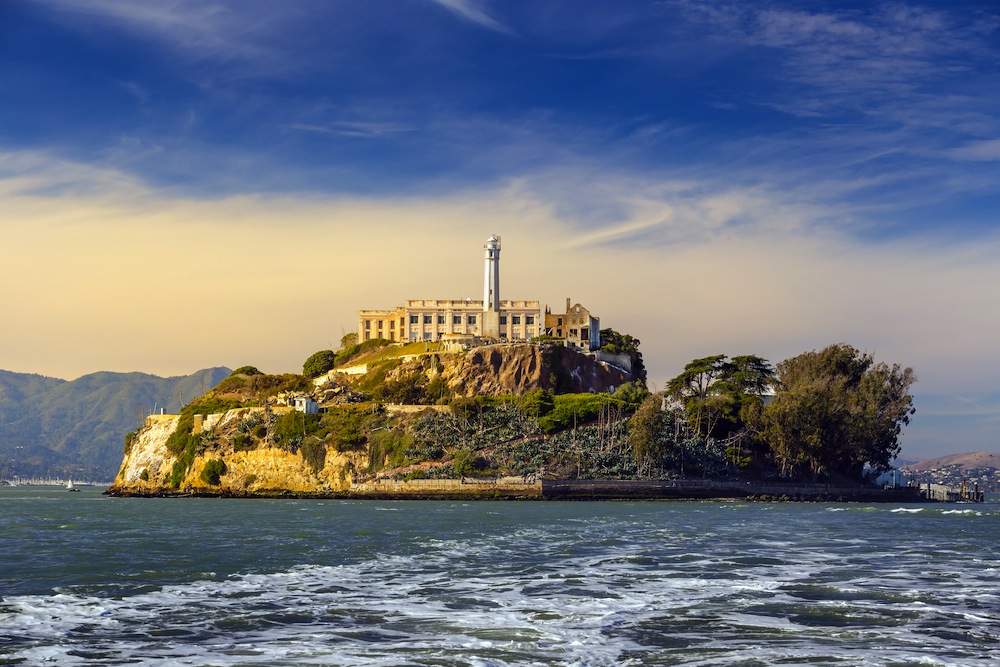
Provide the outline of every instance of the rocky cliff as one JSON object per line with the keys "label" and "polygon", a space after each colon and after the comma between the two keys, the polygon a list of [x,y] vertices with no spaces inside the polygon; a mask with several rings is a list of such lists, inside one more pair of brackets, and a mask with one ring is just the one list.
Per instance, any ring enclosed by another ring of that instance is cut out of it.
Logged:
{"label": "rocky cliff", "polygon": [[475,348],[465,353],[443,358],[444,366],[442,373],[452,391],[467,396],[512,394],[517,396],[533,389],[543,389],[562,393],[609,392],[632,379],[628,373],[591,357],[560,346],[543,347],[535,345],[513,344],[509,345],[495,345]]}
{"label": "rocky cliff", "polygon": [[[108,491],[108,495],[172,495],[188,493],[206,493],[228,495],[275,495],[284,493],[301,494],[327,494],[346,490],[350,487],[352,470],[368,467],[368,461],[364,452],[324,452],[318,466],[316,458],[307,458],[308,449],[282,447],[265,443],[253,449],[240,449],[236,435],[242,432],[247,424],[257,424],[265,410],[261,408],[241,408],[206,416],[199,427],[194,429],[200,437],[199,450],[178,477],[174,471],[181,456],[171,451],[168,441],[182,418],[177,415],[151,415],[127,448],[117,477]],[[211,461],[223,461],[223,471],[213,484],[203,473]],[[267,412],[273,418],[290,412],[289,408],[268,408]]]}
{"label": "rocky cliff", "polygon": [[[371,359],[363,374],[351,375],[335,372],[315,383],[298,375],[267,376],[254,369],[237,372],[175,415],[152,415],[140,430],[128,436],[121,468],[108,494],[112,495],[172,495],[176,494],[366,496],[448,495],[457,496],[506,494],[516,498],[540,494],[534,474],[541,469],[562,469],[571,454],[579,470],[579,433],[559,447],[547,434],[603,416],[605,436],[593,445],[606,452],[609,419],[626,417],[623,403],[641,396],[634,389],[611,398],[606,393],[629,382],[629,373],[564,347],[520,344],[487,346],[463,352],[435,352]],[[497,445],[509,441],[536,448],[545,439],[548,455],[495,451]],[[322,414],[304,414],[289,407],[306,393],[323,408]],[[471,412],[468,398],[504,396]],[[516,398],[544,389],[541,399],[535,392],[529,407]],[[458,399],[458,415],[448,407]]]}

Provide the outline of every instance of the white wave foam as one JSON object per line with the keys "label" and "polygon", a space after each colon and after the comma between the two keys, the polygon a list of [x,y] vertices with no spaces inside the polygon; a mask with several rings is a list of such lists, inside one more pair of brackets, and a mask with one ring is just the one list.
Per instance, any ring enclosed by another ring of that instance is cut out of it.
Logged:
{"label": "white wave foam", "polygon": [[[355,665],[605,665],[658,663],[683,665],[796,664],[911,664],[928,655],[943,664],[985,666],[1000,619],[991,569],[1000,565],[990,551],[979,551],[977,560],[947,544],[934,551],[898,548],[893,541],[875,541],[866,535],[899,523],[884,514],[855,516],[851,529],[826,530],[846,522],[816,511],[814,533],[784,524],[780,530],[707,513],[703,524],[690,522],[690,513],[674,513],[675,523],[650,521],[522,526],[492,540],[426,538],[419,547],[351,563],[301,565],[273,572],[254,572],[221,579],[211,575],[199,580],[110,599],[66,590],[58,594],[11,596],[0,600],[1,661],[71,665],[122,664],[132,659],[153,667],[181,664],[229,666],[346,664]],[[748,505],[748,516],[761,516]]]}

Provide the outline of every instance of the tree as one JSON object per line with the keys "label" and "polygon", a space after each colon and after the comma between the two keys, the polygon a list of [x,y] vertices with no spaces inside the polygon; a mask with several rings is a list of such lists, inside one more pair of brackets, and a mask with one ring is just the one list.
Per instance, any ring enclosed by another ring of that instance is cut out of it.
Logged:
{"label": "tree", "polygon": [[774,401],[761,412],[763,434],[773,458],[781,467],[783,475],[794,474],[797,468],[805,466],[814,477],[836,473],[860,480],[866,463],[877,470],[886,470],[899,451],[899,436],[915,411],[909,389],[916,380],[912,369],[875,362],[873,357],[845,344],[835,344],[818,352],[812,351],[784,361],[777,365],[778,389]]}
{"label": "tree", "polygon": [[352,331],[343,335],[340,341],[340,345],[339,350],[344,350],[348,348],[358,344],[358,334],[356,331]]}
{"label": "tree", "polygon": [[238,368],[231,373],[230,377],[241,375],[251,376],[258,375],[263,375],[263,373],[254,366],[247,365]]}
{"label": "tree", "polygon": [[303,369],[303,375],[309,378],[315,378],[326,373],[333,368],[335,362],[336,356],[334,352],[330,350],[322,350],[313,354],[304,362]]}
{"label": "tree", "polygon": [[555,403],[553,395],[549,392],[541,388],[539,388],[526,392],[520,397],[521,410],[525,413],[537,419],[550,413],[554,409]]}
{"label": "tree", "polygon": [[661,393],[648,396],[639,407],[628,422],[628,441],[641,472],[643,465],[648,470],[655,466],[659,467],[673,444],[674,427],[671,413],[663,408],[664,395]]}
{"label": "tree", "polygon": [[691,427],[699,437],[706,439],[710,437],[723,438],[728,437],[744,428],[744,412],[749,406],[762,403],[762,396],[774,381],[773,371],[767,360],[755,355],[742,355],[727,360],[726,355],[720,354],[690,361],[680,374],[668,382],[667,391],[670,396],[684,404],[685,412]]}
{"label": "tree", "polygon": [[641,353],[639,349],[640,341],[630,335],[620,333],[610,328],[600,330],[601,350],[611,354],[626,354],[630,358],[633,380],[645,388],[647,376]]}

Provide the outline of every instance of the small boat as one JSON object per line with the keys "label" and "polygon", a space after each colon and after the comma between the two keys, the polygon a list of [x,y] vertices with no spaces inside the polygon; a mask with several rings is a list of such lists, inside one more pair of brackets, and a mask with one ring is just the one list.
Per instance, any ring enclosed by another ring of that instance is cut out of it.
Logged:
{"label": "small boat", "polygon": [[71,479],[67,483],[66,487],[66,491],[71,492],[79,492],[79,489],[76,488],[73,483]]}

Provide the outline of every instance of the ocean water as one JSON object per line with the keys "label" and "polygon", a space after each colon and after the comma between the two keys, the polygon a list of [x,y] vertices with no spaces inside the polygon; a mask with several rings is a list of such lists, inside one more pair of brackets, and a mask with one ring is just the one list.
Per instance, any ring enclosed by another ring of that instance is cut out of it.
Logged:
{"label": "ocean water", "polygon": [[108,499],[90,487],[77,494],[44,487],[0,488],[0,665],[728,665],[745,667],[779,665],[1000,665],[1000,504],[899,506],[890,505],[712,502],[404,502],[187,499]]}

